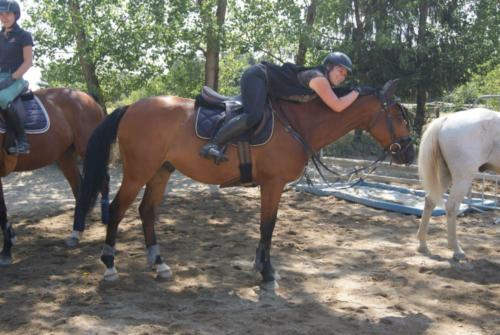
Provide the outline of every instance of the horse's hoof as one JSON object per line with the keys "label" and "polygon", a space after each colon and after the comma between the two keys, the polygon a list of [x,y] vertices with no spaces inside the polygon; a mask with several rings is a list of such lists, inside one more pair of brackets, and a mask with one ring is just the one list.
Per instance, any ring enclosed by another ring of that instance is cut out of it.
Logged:
{"label": "horse's hoof", "polygon": [[276,280],[272,280],[274,281],[262,282],[261,285],[260,285],[263,290],[270,292],[274,291],[279,288],[278,282]]}
{"label": "horse's hoof", "polygon": [[466,258],[466,257],[465,253],[461,252],[454,252],[453,256],[453,260],[458,261],[465,260]]}
{"label": "horse's hoof", "polygon": [[429,250],[427,246],[419,246],[417,250],[420,253],[425,255],[429,255]]}
{"label": "horse's hoof", "polygon": [[106,270],[103,276],[103,279],[108,282],[112,282],[117,280],[118,278],[118,273],[115,267],[114,267],[110,269],[106,269]]}
{"label": "horse's hoof", "polygon": [[166,280],[171,279],[173,275],[173,274],[170,268],[164,263],[161,264],[157,266],[157,279]]}
{"label": "horse's hoof", "polygon": [[7,267],[11,265],[12,263],[12,258],[10,257],[1,256],[0,259],[0,267]]}
{"label": "horse's hoof", "polygon": [[78,239],[74,237],[71,237],[66,240],[66,244],[68,248],[75,248],[79,246],[79,239]]}

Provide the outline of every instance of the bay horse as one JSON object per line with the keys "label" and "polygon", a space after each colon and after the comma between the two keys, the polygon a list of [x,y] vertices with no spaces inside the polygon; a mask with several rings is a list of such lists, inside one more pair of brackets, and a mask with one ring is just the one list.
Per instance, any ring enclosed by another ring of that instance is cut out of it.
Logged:
{"label": "bay horse", "polygon": [[[198,153],[205,141],[195,135],[196,106],[194,100],[170,96],[145,98],[130,105],[118,108],[105,119],[92,135],[84,163],[84,178],[75,209],[75,223],[84,220],[107,173],[110,148],[113,141],[117,138],[123,166],[122,184],[109,208],[109,221],[101,259],[106,267],[104,280],[116,280],[118,276],[114,263],[115,247],[118,224],[142,187],[146,185],[145,192],[139,208],[147,250],[147,259],[150,266],[157,271],[159,277],[167,278],[172,275],[171,270],[162,260],[154,229],[154,225],[169,177],[175,169],[194,180],[208,184],[223,184],[239,177],[237,150],[231,145],[227,152],[229,161],[216,166],[213,161],[200,157]],[[306,103],[299,104],[273,99],[274,113],[280,109],[297,132],[315,152],[356,128],[364,129],[372,135],[385,150],[390,150],[394,161],[398,163],[410,163],[414,158],[414,150],[403,107],[392,99],[396,82],[390,81],[379,94],[359,98],[349,108],[339,113],[333,112],[318,98]],[[273,135],[265,145],[250,148],[254,182],[260,187],[261,197],[260,240],[257,247],[254,267],[262,274],[262,285],[266,290],[277,287],[276,275],[271,263],[270,251],[272,234],[276,223],[278,207],[282,192],[286,184],[299,178],[303,172],[309,157],[300,142],[290,134],[280,120],[276,122]]]}
{"label": "bay horse", "polygon": [[[104,112],[91,95],[79,91],[65,88],[51,88],[38,90],[32,93],[40,100],[44,106],[50,121],[50,125],[45,133],[33,134],[27,134],[31,149],[31,153],[24,155],[8,155],[5,149],[0,149],[0,177],[4,177],[13,172],[34,170],[56,162],[71,187],[75,199],[82,179],[77,163],[77,155],[83,158],[86,150],[88,140],[92,132],[105,116]],[[16,240],[15,234],[11,224],[7,221],[7,210],[4,197],[2,183],[0,178],[0,224],[4,238],[3,248],[0,254],[0,266],[9,266],[12,262],[12,247]],[[107,185],[105,181],[102,185],[103,199],[107,199]],[[6,138],[5,134],[0,134],[0,145],[4,143]]]}
{"label": "bay horse", "polygon": [[460,204],[470,189],[474,176],[478,172],[488,170],[500,172],[500,114],[494,111],[483,108],[474,108],[441,117],[432,121],[423,134],[419,150],[418,161],[418,169],[423,188],[427,192],[422,216],[417,235],[419,242],[418,252],[429,253],[426,241],[431,213],[435,206],[442,203],[443,193],[449,189],[449,195],[445,205],[447,220],[447,233],[448,247],[453,250],[453,259],[458,260],[465,259],[466,255],[458,243],[456,232],[456,218]]}

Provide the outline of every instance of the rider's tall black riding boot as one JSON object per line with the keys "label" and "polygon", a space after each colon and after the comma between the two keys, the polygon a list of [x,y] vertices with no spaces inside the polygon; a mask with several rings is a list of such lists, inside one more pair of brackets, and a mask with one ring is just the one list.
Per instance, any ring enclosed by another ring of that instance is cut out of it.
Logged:
{"label": "rider's tall black riding boot", "polygon": [[22,101],[17,101],[9,104],[5,110],[5,115],[7,119],[8,126],[9,126],[13,129],[16,139],[15,144],[6,149],[9,154],[30,154],[30,146],[25,133],[24,126],[24,107]]}
{"label": "rider's tall black riding boot", "polygon": [[206,158],[213,158],[216,164],[223,161],[227,161],[227,158],[222,151],[222,146],[228,142],[233,138],[243,133],[247,128],[247,124],[248,114],[240,114],[227,122],[227,123],[223,125],[216,135],[205,145],[204,145],[200,151],[200,155]]}

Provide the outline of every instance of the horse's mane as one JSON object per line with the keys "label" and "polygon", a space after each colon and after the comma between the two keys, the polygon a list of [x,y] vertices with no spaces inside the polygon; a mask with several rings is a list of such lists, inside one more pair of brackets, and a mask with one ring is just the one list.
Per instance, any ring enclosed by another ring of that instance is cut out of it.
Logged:
{"label": "horse's mane", "polygon": [[[324,102],[318,95],[315,98],[305,102],[300,102],[292,101],[285,99],[276,99],[280,104],[284,104],[288,107],[283,109],[286,111],[292,110],[303,111],[313,111],[320,113],[326,113],[327,115],[331,115],[332,111]],[[358,97],[352,104],[342,111],[342,113],[348,112],[352,110],[356,110],[359,108],[359,104],[366,103],[365,98],[372,97],[377,97],[374,95]],[[342,97],[348,94],[352,91],[352,87],[332,87],[333,90],[338,97]]]}
{"label": "horse's mane", "polygon": [[100,97],[96,96],[98,95],[92,92],[86,92],[87,94],[93,98],[95,102],[100,103],[99,98]]}

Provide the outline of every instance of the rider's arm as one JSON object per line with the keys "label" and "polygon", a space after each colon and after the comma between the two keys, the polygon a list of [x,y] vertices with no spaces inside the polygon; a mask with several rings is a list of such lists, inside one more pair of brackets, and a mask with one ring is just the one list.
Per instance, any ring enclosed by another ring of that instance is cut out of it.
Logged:
{"label": "rider's arm", "polygon": [[319,76],[314,78],[309,82],[309,86],[323,101],[329,108],[335,112],[341,112],[355,101],[359,94],[357,91],[353,91],[346,95],[340,98],[339,99],[332,89],[328,80],[325,77]]}
{"label": "rider's arm", "polygon": [[28,45],[23,47],[23,58],[24,60],[20,67],[13,73],[12,74],[12,78],[16,80],[19,79],[31,68],[33,60],[33,49],[32,45]]}

